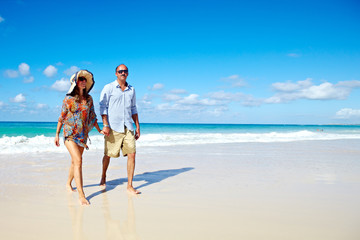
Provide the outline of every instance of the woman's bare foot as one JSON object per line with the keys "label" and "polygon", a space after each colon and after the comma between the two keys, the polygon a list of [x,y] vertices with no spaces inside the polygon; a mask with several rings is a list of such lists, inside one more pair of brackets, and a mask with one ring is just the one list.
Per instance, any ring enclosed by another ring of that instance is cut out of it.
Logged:
{"label": "woman's bare foot", "polygon": [[79,197],[79,201],[81,205],[90,205],[89,201],[84,197]]}
{"label": "woman's bare foot", "polygon": [[127,191],[130,193],[135,194],[139,194],[142,193],[131,186],[127,186]]}
{"label": "woman's bare foot", "polygon": [[72,184],[68,184],[67,183],[66,188],[69,193],[75,192],[75,191],[71,185]]}

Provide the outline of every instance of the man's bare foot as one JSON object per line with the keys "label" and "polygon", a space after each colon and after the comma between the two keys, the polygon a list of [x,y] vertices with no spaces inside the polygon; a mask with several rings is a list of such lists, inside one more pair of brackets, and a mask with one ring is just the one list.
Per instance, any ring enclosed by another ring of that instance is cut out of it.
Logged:
{"label": "man's bare foot", "polygon": [[66,188],[69,193],[75,192],[75,191],[71,185],[71,184],[67,185],[66,184]]}
{"label": "man's bare foot", "polygon": [[106,188],[106,177],[102,177],[99,185],[104,188]]}
{"label": "man's bare foot", "polygon": [[142,193],[131,186],[127,186],[127,191],[130,193],[135,194],[139,194]]}
{"label": "man's bare foot", "polygon": [[89,201],[84,197],[79,197],[79,201],[81,205],[90,205]]}

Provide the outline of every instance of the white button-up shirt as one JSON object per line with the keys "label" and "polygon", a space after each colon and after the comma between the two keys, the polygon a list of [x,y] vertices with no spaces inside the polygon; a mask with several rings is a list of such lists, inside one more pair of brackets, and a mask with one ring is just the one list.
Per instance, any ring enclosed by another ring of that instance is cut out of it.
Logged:
{"label": "white button-up shirt", "polygon": [[130,85],[128,83],[126,88],[123,92],[116,79],[115,81],[108,84],[104,87],[101,93],[100,100],[100,115],[107,115],[110,128],[117,132],[124,132],[124,126],[126,126],[129,130],[133,131],[134,129],[132,115],[137,114],[136,99],[135,89]]}

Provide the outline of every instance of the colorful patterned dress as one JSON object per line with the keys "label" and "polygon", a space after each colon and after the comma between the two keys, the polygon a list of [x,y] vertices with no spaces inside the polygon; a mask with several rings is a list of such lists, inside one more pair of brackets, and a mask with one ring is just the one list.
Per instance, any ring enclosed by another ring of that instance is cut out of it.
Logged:
{"label": "colorful patterned dress", "polygon": [[75,101],[75,97],[70,96],[66,96],[63,102],[61,114],[58,121],[63,123],[64,141],[69,140],[73,141],[78,145],[87,149],[88,149],[87,142],[88,134],[92,129],[97,121],[96,115],[94,109],[93,100],[91,96],[89,101],[84,104],[82,100],[80,103]]}

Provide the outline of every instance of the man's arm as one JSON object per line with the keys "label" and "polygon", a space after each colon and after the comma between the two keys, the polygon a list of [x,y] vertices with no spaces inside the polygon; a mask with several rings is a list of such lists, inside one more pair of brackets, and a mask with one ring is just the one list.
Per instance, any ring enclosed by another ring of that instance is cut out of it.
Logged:
{"label": "man's arm", "polygon": [[102,132],[103,130],[104,135],[109,136],[110,129],[108,121],[107,115],[101,115],[102,117],[103,127]]}
{"label": "man's arm", "polygon": [[140,128],[138,116],[138,113],[136,105],[136,95],[135,90],[134,88],[134,93],[132,98],[131,105],[132,118],[135,124],[136,128],[135,139],[137,140],[140,136]]}
{"label": "man's arm", "polygon": [[108,97],[109,95],[108,91],[107,86],[105,86],[102,91],[100,97],[100,104],[99,102],[100,108],[100,113],[102,118],[103,126],[103,131],[104,135],[109,136],[110,129],[108,119],[108,107],[109,101]]}
{"label": "man's arm", "polygon": [[135,139],[137,140],[140,136],[140,127],[138,118],[138,114],[136,114],[138,113],[134,114],[133,113],[132,118],[135,124],[136,128]]}

